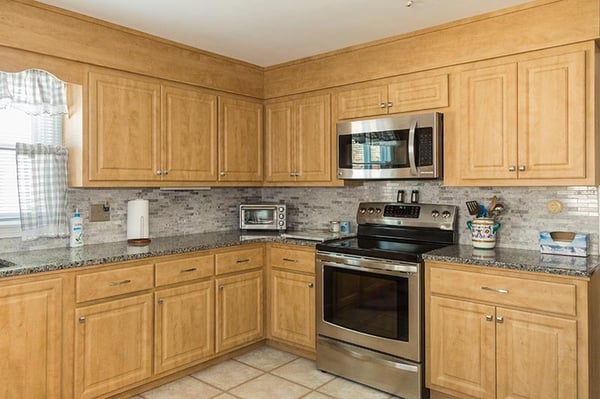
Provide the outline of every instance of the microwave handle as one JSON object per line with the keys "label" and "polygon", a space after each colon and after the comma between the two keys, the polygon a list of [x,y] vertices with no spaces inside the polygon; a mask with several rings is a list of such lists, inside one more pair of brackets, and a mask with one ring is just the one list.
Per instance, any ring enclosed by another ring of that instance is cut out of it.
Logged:
{"label": "microwave handle", "polygon": [[415,145],[417,121],[416,119],[411,122],[409,133],[408,146],[408,154],[409,160],[410,172],[412,176],[418,176],[418,173],[416,165],[415,156]]}

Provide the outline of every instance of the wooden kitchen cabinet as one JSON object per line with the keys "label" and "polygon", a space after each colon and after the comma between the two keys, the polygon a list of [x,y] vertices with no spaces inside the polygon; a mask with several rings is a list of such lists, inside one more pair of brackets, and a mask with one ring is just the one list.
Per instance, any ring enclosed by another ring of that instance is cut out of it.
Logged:
{"label": "wooden kitchen cabinet", "polygon": [[191,363],[197,362],[214,354],[214,282],[210,280],[172,288],[163,289],[155,292],[155,324],[154,369],[157,374]]}
{"label": "wooden kitchen cabinet", "polygon": [[236,181],[261,182],[263,177],[263,110],[262,103],[258,101],[251,101],[233,97],[219,96],[219,144],[218,148],[219,168],[219,181]]}
{"label": "wooden kitchen cabinet", "polygon": [[438,262],[426,262],[426,385],[431,389],[461,398],[503,399],[515,397],[533,399],[589,398],[588,375],[580,368],[587,365],[587,283],[559,277],[535,277],[529,273],[520,278],[518,272],[496,271],[485,268]]}
{"label": "wooden kitchen cabinet", "polygon": [[147,379],[152,376],[152,334],[153,320],[152,315],[153,303],[152,294],[143,294],[135,296],[77,308],[75,313],[76,319],[75,348],[75,397],[81,399],[94,398]]}
{"label": "wooden kitchen cabinet", "polygon": [[442,74],[435,76],[424,76],[420,74],[406,76],[378,81],[377,85],[362,85],[356,88],[339,92],[334,98],[337,120],[381,115],[438,108],[448,106],[448,74]]}
{"label": "wooden kitchen cabinet", "polygon": [[265,136],[265,182],[315,182],[331,180],[331,148],[330,95],[325,95],[303,97],[293,100],[268,103],[265,108],[266,119]]}
{"label": "wooden kitchen cabinet", "polygon": [[457,119],[453,127],[454,134],[446,135],[446,168],[445,185],[562,185],[595,184],[593,90],[593,51],[582,46],[570,49],[524,55],[520,58],[513,57],[480,63],[458,73],[457,78],[459,108],[457,112]]}
{"label": "wooden kitchen cabinet", "polygon": [[315,351],[315,262],[315,253],[314,248],[308,248],[291,245],[272,244],[267,248],[269,269],[269,283],[268,328],[269,338],[278,341],[313,352]]}
{"label": "wooden kitchen cabinet", "polygon": [[52,399],[64,397],[61,382],[64,364],[62,358],[62,278],[26,282],[22,281],[3,284],[0,288],[0,352],[2,356],[0,363],[0,398],[29,398]]}

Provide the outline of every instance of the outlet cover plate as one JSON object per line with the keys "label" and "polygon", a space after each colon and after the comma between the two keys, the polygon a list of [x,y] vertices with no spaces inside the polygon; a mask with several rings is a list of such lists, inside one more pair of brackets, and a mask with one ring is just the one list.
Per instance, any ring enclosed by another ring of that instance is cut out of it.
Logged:
{"label": "outlet cover plate", "polygon": [[104,209],[104,204],[93,204],[91,205],[90,214],[90,222],[99,222],[110,221],[110,210],[106,211]]}

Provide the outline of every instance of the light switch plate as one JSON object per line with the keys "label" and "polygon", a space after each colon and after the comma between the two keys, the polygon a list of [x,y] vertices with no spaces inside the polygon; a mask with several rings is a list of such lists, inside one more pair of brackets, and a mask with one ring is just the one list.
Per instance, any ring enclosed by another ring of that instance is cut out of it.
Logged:
{"label": "light switch plate", "polygon": [[93,204],[91,205],[90,214],[90,222],[99,222],[110,221],[110,208],[107,208],[109,209],[105,211],[105,204]]}

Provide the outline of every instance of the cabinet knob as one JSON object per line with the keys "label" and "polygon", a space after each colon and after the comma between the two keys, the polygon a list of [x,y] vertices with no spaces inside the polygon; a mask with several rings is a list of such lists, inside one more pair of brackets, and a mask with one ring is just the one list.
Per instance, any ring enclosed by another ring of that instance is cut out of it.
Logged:
{"label": "cabinet knob", "polygon": [[164,171],[163,169],[163,175],[168,175],[169,173],[169,171],[165,169]]}
{"label": "cabinet knob", "polygon": [[486,320],[487,321],[493,321],[493,315],[488,314],[485,316]]}
{"label": "cabinet knob", "polygon": [[386,104],[385,103],[381,103],[380,105],[380,109],[381,107],[382,109],[386,107]]}
{"label": "cabinet knob", "polygon": [[225,176],[226,173],[223,171],[221,171],[220,174],[220,176]]}
{"label": "cabinet knob", "polygon": [[496,317],[497,324],[498,323],[502,323],[504,322],[504,318],[501,316],[500,316]]}
{"label": "cabinet knob", "polygon": [[389,108],[393,107],[393,103],[392,102],[388,102],[387,105],[388,109]]}
{"label": "cabinet knob", "polygon": [[516,171],[516,167],[514,165],[510,165],[508,169],[511,173],[512,172]]}
{"label": "cabinet knob", "polygon": [[308,287],[311,288],[315,287],[313,286],[315,285],[311,282],[312,283],[308,283]]}
{"label": "cabinet knob", "polygon": [[518,169],[520,171],[524,171],[526,170],[526,166],[524,165],[520,165]]}
{"label": "cabinet knob", "polygon": [[80,316],[78,319],[79,323],[83,324],[84,323],[86,322],[86,317],[84,316]]}
{"label": "cabinet knob", "polygon": [[223,291],[224,290],[224,286],[222,285],[221,285],[217,288],[221,291]]}
{"label": "cabinet knob", "polygon": [[156,174],[158,175],[162,175],[162,170],[156,170]]}

